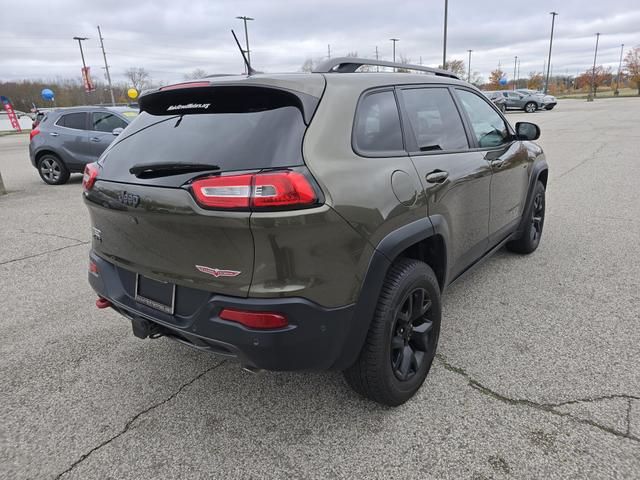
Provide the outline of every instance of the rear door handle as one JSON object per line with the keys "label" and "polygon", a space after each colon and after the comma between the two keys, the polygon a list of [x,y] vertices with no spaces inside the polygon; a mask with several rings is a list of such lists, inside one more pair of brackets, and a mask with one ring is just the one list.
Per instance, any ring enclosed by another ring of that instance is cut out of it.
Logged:
{"label": "rear door handle", "polygon": [[448,177],[449,173],[445,171],[437,170],[435,170],[426,175],[426,181],[430,183],[443,183]]}
{"label": "rear door handle", "polygon": [[92,137],[89,139],[93,142],[99,142],[100,140],[100,138],[98,137]]}
{"label": "rear door handle", "polygon": [[50,132],[49,135],[55,137],[57,137],[59,134],[55,132]]}

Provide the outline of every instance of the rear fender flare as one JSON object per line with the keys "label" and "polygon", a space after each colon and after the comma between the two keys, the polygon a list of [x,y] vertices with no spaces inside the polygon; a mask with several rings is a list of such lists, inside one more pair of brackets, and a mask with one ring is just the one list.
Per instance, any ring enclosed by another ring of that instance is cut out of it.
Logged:
{"label": "rear fender flare", "polygon": [[[448,234],[448,229],[442,216],[437,215],[432,217],[425,217],[403,226],[393,231],[383,238],[377,246],[370,261],[355,308],[354,314],[341,356],[340,356],[332,368],[340,370],[350,367],[356,361],[366,338],[378,301],[387,272],[395,259],[404,251],[411,246],[430,237],[437,235],[443,235],[446,249]],[[445,276],[444,283],[446,286],[447,277],[445,264]]]}

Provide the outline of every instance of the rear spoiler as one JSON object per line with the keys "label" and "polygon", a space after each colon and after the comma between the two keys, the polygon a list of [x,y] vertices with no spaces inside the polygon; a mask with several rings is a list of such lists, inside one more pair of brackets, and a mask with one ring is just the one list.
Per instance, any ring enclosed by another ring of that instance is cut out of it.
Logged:
{"label": "rear spoiler", "polygon": [[168,115],[228,113],[240,113],[255,112],[291,106],[298,108],[302,113],[306,124],[308,125],[320,100],[311,95],[266,85],[218,84],[204,80],[171,85],[144,92],[139,99],[140,112],[144,111],[153,115]]}

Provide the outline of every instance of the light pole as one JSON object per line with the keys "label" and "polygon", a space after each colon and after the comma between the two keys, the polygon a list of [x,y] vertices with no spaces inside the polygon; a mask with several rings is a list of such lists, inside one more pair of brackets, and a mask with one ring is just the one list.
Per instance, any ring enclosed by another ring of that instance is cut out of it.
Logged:
{"label": "light pole", "polygon": [[471,54],[473,50],[469,49],[468,52],[468,80],[467,80],[470,84],[471,80]]}
{"label": "light pole", "polygon": [[444,13],[444,27],[443,50],[443,61],[442,66],[443,64],[443,70],[447,70],[446,61],[447,36],[448,4],[448,0],[445,0]]}
{"label": "light pole", "polygon": [[544,92],[546,94],[548,90],[549,78],[551,59],[552,46],[554,30],[555,18],[558,14],[557,12],[553,11],[549,13],[552,15],[552,25],[551,30],[549,50],[548,59],[547,71],[545,83]]}
{"label": "light pole", "polygon": [[[88,37],[80,37],[76,36],[72,38],[78,41],[79,46],[80,50],[83,68],[83,79],[86,78],[87,73],[85,60],[82,45],[82,41],[88,40]],[[85,88],[85,100],[89,99],[88,98],[86,86]]]}
{"label": "light pole", "polygon": [[514,67],[513,86],[513,90],[515,91],[517,87],[516,86],[516,76],[517,72],[518,56],[516,55],[514,59]]}
{"label": "light pole", "polygon": [[[393,45],[393,60],[394,64],[396,60],[396,42],[397,42],[400,40],[396,38],[391,38],[390,41],[392,41]],[[395,73],[396,69],[395,66],[393,70]]]}
{"label": "light pole", "polygon": [[596,43],[594,56],[594,60],[592,72],[591,90],[590,94],[587,99],[587,100],[592,102],[596,95],[595,76],[596,65],[597,57],[597,53],[599,41],[599,36],[602,34],[598,32],[597,34],[596,32]]}
{"label": "light pole", "polygon": [[[244,24],[245,36],[246,49],[247,59],[247,63],[251,66],[250,52],[248,36],[247,21],[252,21],[256,19],[250,17],[244,16],[237,16],[236,19],[238,19],[243,20]],[[246,70],[246,64],[245,66],[245,72]]]}
{"label": "light pole", "polygon": [[393,62],[397,61],[396,60],[396,42],[397,42],[400,40],[396,38],[391,38],[390,41],[392,41],[393,45]]}
{"label": "light pole", "polygon": [[619,66],[616,83],[616,88],[613,95],[618,96],[619,94],[619,86],[621,70],[621,64],[623,55],[624,45],[625,44],[621,44],[621,51],[620,55]]}
{"label": "light pole", "polygon": [[113,106],[115,106],[115,99],[109,70],[109,66],[107,62],[106,54],[104,48],[103,38],[101,34],[100,26],[97,26],[102,51],[105,65],[105,70],[112,103]]}
{"label": "light pole", "polygon": [[519,83],[520,65],[521,61],[519,57],[518,59],[517,64],[517,70],[516,81],[519,88]]}

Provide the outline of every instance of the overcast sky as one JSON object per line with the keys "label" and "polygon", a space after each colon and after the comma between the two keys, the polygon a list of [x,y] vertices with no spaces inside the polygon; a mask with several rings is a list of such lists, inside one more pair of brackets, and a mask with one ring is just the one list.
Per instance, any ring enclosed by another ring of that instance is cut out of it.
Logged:
{"label": "overcast sky", "polygon": [[[355,51],[361,56],[373,58],[378,45],[381,58],[390,60],[392,55],[391,37],[398,37],[397,53],[413,61],[436,66],[442,59],[443,0],[404,1],[350,0],[263,1],[179,0],[156,1],[108,0],[101,1],[77,0],[30,1],[3,0],[0,36],[0,80],[31,78],[79,77],[81,62],[77,43],[72,36],[91,37],[85,43],[85,56],[95,78],[102,77],[104,65],[99,46],[96,24],[102,29],[113,80],[122,80],[124,71],[130,67],[145,67],[156,81],[170,82],[182,80],[184,74],[199,67],[209,73],[241,73],[243,65],[229,29],[234,28],[244,43],[242,22],[233,17],[246,14],[256,19],[248,24],[253,67],[266,72],[298,71],[306,58],[318,59],[327,56],[327,44],[331,45],[332,57]],[[500,63],[510,78],[513,74],[514,55],[521,59],[521,77],[532,71],[542,71],[548,49],[552,10],[559,12],[556,22],[552,59],[552,73],[575,75],[592,65],[596,32],[602,32],[597,62],[617,68],[621,44],[631,47],[640,44],[640,2],[636,0],[538,0],[534,2],[449,0],[448,58],[467,59],[467,49],[473,49],[471,68],[486,77]]]}

